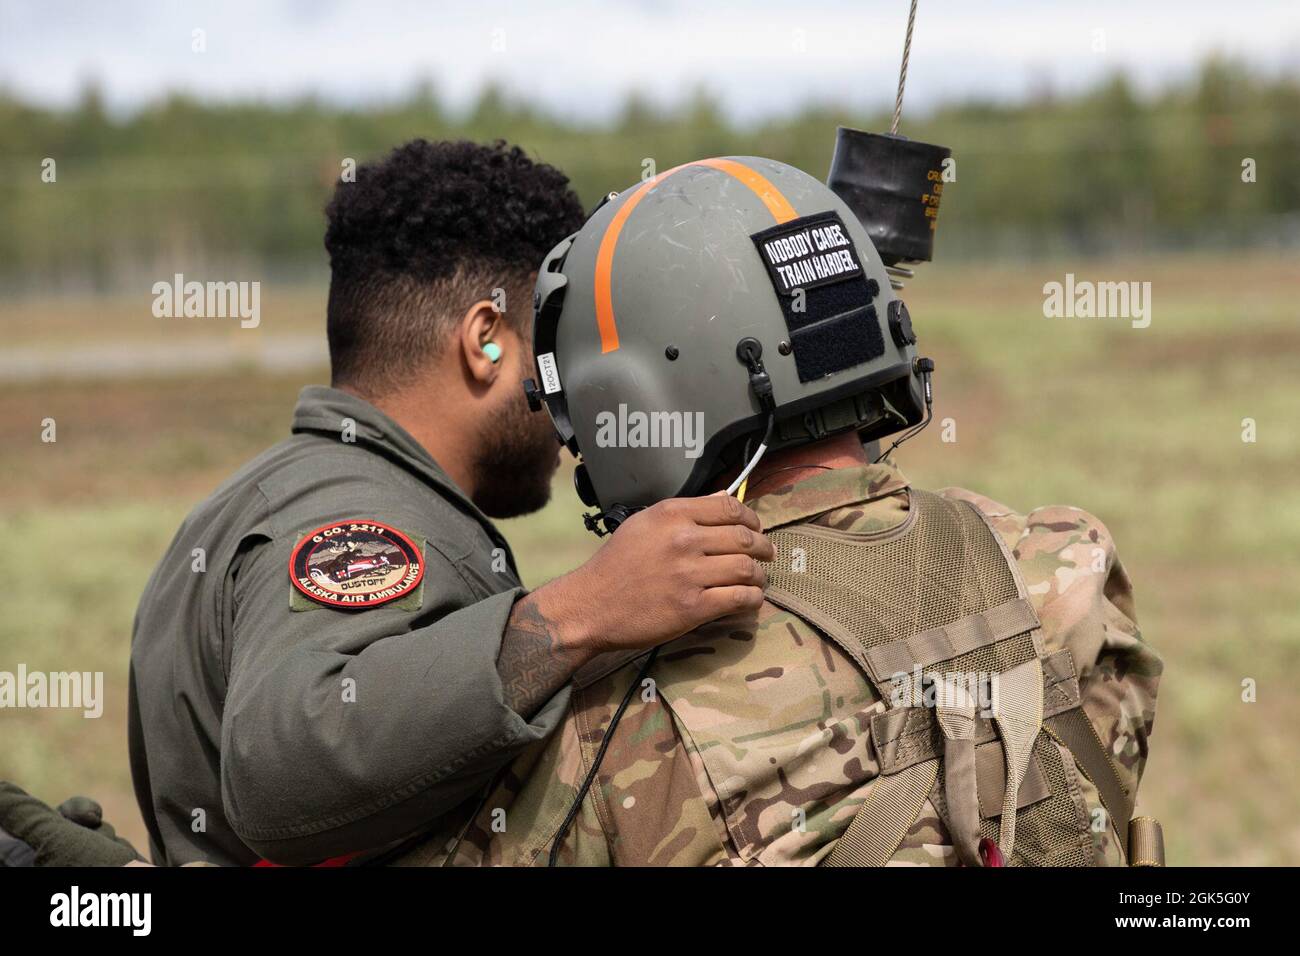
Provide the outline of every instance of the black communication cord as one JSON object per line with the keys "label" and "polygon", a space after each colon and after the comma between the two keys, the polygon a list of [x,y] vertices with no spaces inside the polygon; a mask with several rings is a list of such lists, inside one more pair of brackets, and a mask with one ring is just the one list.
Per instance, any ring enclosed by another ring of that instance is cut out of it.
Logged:
{"label": "black communication cord", "polygon": [[548,859],[548,867],[555,867],[563,841],[573,823],[590,788],[593,783],[606,751],[613,737],[614,732],[636,691],[640,686],[658,654],[660,647],[656,646],[651,651],[642,665],[615,712],[593,759],[592,766],[584,780],[566,816],[554,836]]}
{"label": "black communication cord", "polygon": [[875,459],[873,463],[878,463],[884,460],[898,447],[903,443],[921,432],[932,421],[932,387],[931,376],[934,369],[934,362],[927,358],[918,359],[918,370],[922,373],[923,380],[925,407],[925,415],[921,423],[906,432],[891,444],[889,448]]}
{"label": "black communication cord", "polygon": [[[748,440],[744,451],[746,462],[740,473],[727,490],[727,494],[734,494],[760,460],[774,434],[776,405],[770,378],[761,360],[762,346],[756,339],[746,337],[737,344],[737,356],[748,369],[750,388],[762,409],[768,413],[763,440],[753,458],[748,457]],[[548,867],[556,866],[563,841],[572,825],[593,782],[616,729],[632,698],[657,657],[660,647],[656,646],[648,655],[615,712],[593,759],[592,765],[553,839],[548,858]],[[603,518],[602,514],[583,516],[589,529],[596,530],[596,523]]]}

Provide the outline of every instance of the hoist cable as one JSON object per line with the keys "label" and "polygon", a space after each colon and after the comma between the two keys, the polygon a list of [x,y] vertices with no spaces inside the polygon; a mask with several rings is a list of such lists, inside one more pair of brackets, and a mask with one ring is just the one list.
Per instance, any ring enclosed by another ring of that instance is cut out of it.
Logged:
{"label": "hoist cable", "polygon": [[895,106],[890,131],[891,135],[897,135],[900,122],[905,85],[918,0],[911,0],[910,9],[900,70],[899,80]]}

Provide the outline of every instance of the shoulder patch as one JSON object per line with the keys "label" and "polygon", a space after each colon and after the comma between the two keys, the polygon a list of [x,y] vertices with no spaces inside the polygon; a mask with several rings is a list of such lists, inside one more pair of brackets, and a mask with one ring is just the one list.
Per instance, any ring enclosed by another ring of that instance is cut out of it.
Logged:
{"label": "shoulder patch", "polygon": [[314,606],[298,597],[303,595],[316,605],[350,609],[366,609],[418,596],[424,574],[423,543],[388,525],[369,519],[353,519],[330,523],[305,534],[292,551],[289,564],[292,609],[301,610]]}

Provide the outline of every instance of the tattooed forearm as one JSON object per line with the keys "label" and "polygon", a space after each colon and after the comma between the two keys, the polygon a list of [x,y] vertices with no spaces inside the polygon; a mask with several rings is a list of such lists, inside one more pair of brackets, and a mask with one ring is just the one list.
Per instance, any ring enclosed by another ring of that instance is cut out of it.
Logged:
{"label": "tattooed forearm", "polygon": [[567,682],[581,662],[558,641],[554,626],[538,607],[535,598],[531,595],[516,602],[504,633],[496,664],[503,686],[506,704],[523,717],[528,718]]}

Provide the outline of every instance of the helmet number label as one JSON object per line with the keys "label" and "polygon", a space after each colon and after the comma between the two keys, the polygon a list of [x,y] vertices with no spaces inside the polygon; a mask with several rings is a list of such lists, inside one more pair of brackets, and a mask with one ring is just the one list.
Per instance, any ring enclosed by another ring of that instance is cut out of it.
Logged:
{"label": "helmet number label", "polygon": [[537,361],[541,383],[545,394],[553,394],[562,391],[560,379],[554,353],[550,352],[538,356]]}

